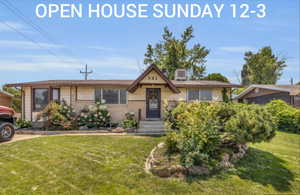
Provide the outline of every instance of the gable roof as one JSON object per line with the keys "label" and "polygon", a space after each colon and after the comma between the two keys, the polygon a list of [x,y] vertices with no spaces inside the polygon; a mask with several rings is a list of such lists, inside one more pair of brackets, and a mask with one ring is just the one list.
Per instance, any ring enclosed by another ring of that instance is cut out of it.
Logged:
{"label": "gable roof", "polygon": [[247,88],[241,93],[237,96],[236,95],[235,99],[240,99],[242,98],[249,93],[254,89],[256,88],[270,90],[282,92],[286,92],[290,94],[291,95],[295,96],[296,95],[300,95],[300,85],[252,85]]}
{"label": "gable roof", "polygon": [[167,85],[170,89],[172,91],[175,93],[180,93],[180,92],[176,87],[161,71],[157,66],[153,64],[154,65],[149,66],[132,84],[128,87],[128,91],[132,93],[137,89],[139,84],[150,72],[154,71],[165,81]]}

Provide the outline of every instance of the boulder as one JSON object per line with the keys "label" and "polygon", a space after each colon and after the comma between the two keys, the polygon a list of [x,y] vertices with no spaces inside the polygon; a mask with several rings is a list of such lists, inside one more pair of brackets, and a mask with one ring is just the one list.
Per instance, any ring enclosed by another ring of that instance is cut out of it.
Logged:
{"label": "boulder", "polygon": [[171,177],[171,175],[172,175],[170,171],[167,167],[163,167],[161,168],[155,168],[151,169],[151,172],[159,176],[160,177]]}
{"label": "boulder", "polygon": [[203,166],[193,166],[189,168],[188,169],[188,174],[193,176],[208,175],[210,172],[208,168]]}

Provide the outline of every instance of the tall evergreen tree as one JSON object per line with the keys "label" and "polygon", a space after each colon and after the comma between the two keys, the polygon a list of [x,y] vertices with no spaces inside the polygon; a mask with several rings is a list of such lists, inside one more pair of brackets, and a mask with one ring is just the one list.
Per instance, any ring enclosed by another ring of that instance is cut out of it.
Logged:
{"label": "tall evergreen tree", "polygon": [[170,30],[166,27],[164,28],[164,32],[162,35],[163,40],[155,45],[154,47],[148,43],[147,50],[145,56],[144,63],[147,65],[156,64],[159,68],[167,73],[169,79],[174,79],[176,69],[180,68],[184,68],[190,72],[190,79],[194,80],[198,80],[204,77],[205,69],[206,69],[205,65],[207,55],[209,54],[209,50],[199,44],[195,44],[190,48],[188,48],[188,44],[194,36],[193,35],[193,28],[194,27],[190,26],[183,32],[180,39],[175,38]]}
{"label": "tall evergreen tree", "polygon": [[261,49],[257,53],[247,52],[246,52],[244,58],[246,62],[243,66],[243,68],[241,72],[242,82],[243,85],[258,84],[276,84],[276,82],[280,79],[283,70],[286,66],[285,62],[286,63],[285,59],[280,59],[275,55],[274,55],[271,47],[265,47]]}

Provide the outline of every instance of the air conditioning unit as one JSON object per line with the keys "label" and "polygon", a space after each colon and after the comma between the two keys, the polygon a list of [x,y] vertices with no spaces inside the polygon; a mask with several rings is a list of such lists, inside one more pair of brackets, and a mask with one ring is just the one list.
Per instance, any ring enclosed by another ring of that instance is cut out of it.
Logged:
{"label": "air conditioning unit", "polygon": [[187,73],[186,69],[177,69],[175,73],[175,80],[187,80]]}

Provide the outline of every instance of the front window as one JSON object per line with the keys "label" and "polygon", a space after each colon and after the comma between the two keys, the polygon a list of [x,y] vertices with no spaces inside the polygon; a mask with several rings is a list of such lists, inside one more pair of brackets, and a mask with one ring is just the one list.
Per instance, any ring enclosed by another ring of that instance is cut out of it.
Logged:
{"label": "front window", "polygon": [[102,99],[105,100],[105,103],[110,104],[118,104],[119,102],[119,90],[117,89],[104,89],[102,90],[103,94]]}
{"label": "front window", "polygon": [[55,102],[59,102],[60,100],[60,89],[58,88],[53,88],[51,89],[51,93],[52,97],[51,95],[51,100]]}
{"label": "front window", "polygon": [[49,95],[48,91],[49,92],[47,88],[35,88],[37,89],[33,89],[33,107],[34,111],[40,111],[42,110],[48,105],[49,101]]}
{"label": "front window", "polygon": [[200,90],[200,100],[205,101],[211,101],[212,99],[212,90],[208,89],[204,89]]}
{"label": "front window", "polygon": [[199,100],[199,90],[197,89],[189,89],[188,92],[188,100],[191,101]]}
{"label": "front window", "polygon": [[188,89],[188,101],[211,101],[212,99],[212,90],[210,89]]}
{"label": "front window", "polygon": [[102,101],[104,100],[106,104],[127,104],[127,93],[126,89],[114,89],[102,88],[99,88],[95,89],[95,100],[104,102]]}

